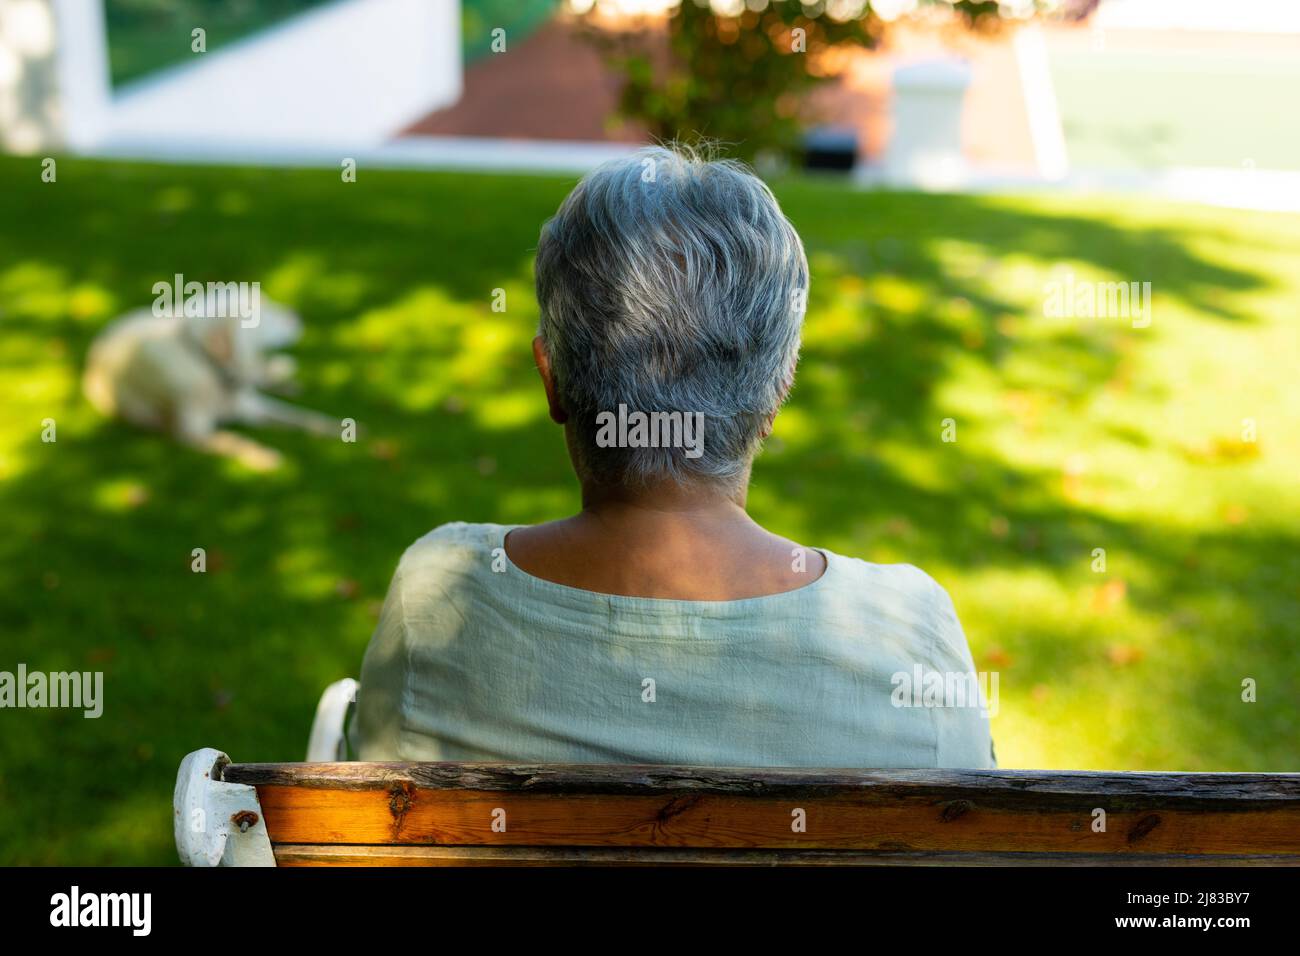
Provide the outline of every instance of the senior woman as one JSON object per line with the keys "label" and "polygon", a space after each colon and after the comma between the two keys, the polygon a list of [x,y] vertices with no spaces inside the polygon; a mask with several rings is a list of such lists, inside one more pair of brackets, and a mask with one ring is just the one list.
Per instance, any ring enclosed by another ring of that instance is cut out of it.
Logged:
{"label": "senior woman", "polygon": [[974,677],[967,643],[945,590],[915,566],[875,564],[798,544],[759,526],[744,510],[751,464],[793,382],[809,274],[800,239],[766,186],[741,166],[653,147],[602,166],[581,181],[542,230],[535,266],[541,320],[533,351],[552,420],[560,425],[581,487],[581,512],[569,518],[533,526],[453,523],[420,538],[402,557],[362,667],[352,744],[359,759],[850,767],[986,767],[994,765],[987,716],[979,701],[922,692],[913,682]]}

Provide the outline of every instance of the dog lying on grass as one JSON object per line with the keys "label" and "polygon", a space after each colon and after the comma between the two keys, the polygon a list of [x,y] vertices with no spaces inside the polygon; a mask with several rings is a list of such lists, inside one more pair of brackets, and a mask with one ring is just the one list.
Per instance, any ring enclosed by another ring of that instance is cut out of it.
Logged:
{"label": "dog lying on grass", "polygon": [[259,472],[276,469],[282,460],[278,452],[235,432],[221,429],[222,424],[294,427],[319,435],[340,436],[340,421],[263,394],[262,389],[289,389],[297,367],[290,356],[270,353],[298,341],[302,332],[302,320],[291,310],[263,299],[258,320],[249,325],[239,315],[159,316],[149,309],[140,309],[115,320],[98,335],[90,348],[83,380],[84,394],[97,411],[143,428],[162,431],[188,446],[241,461]]}

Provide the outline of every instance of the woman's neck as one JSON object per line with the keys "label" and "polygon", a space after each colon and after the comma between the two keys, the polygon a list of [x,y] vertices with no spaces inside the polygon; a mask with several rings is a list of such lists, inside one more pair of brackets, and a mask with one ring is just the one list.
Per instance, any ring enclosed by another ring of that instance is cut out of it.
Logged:
{"label": "woman's neck", "polygon": [[652,487],[634,490],[620,486],[607,486],[584,483],[582,490],[582,513],[594,515],[603,515],[615,519],[625,516],[635,519],[676,514],[702,517],[711,516],[734,519],[745,512],[747,483],[741,482],[737,488],[703,485],[680,485],[675,482],[667,482]]}
{"label": "woman's neck", "polygon": [[802,587],[819,577],[826,566],[819,552],[807,552],[800,561],[801,547],[761,528],[744,510],[745,492],[673,485],[640,491],[584,486],[582,512],[570,518],[512,532],[506,548],[513,562],[530,574],[574,587],[607,593],[692,600],[728,600],[777,593]]}

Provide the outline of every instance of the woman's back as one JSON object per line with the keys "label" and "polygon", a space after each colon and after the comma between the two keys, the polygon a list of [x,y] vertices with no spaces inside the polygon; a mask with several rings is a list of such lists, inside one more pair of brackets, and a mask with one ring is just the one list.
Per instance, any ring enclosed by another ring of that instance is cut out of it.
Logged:
{"label": "woman's back", "polygon": [[649,147],[605,164],[585,176],[541,229],[534,266],[540,319],[532,350],[550,419],[559,426],[581,490],[581,510],[569,518],[517,530],[489,524],[443,526],[406,551],[363,664],[354,746],[362,759],[852,767],[986,767],[993,761],[989,731],[966,641],[946,593],[925,574],[908,565],[880,566],[805,548],[761,527],[745,510],[753,460],[793,387],[810,276],[802,241],[767,186],[744,167],[685,151]]}
{"label": "woman's back", "polygon": [[974,667],[948,595],[932,579],[911,565],[877,565],[825,552],[826,569],[818,579],[796,590],[733,601],[690,601],[604,594],[543,580],[516,567],[504,549],[510,526],[456,523],[440,527],[415,543],[402,560],[363,665],[352,743],[358,759],[592,763],[619,762],[728,766],[993,767],[987,714],[973,690]]}

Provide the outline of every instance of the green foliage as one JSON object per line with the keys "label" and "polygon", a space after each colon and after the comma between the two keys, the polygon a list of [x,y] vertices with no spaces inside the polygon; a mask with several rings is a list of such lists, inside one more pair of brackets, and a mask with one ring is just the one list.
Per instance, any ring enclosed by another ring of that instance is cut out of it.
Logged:
{"label": "green foliage", "polygon": [[559,0],[461,0],[462,56],[467,65],[491,52],[492,31],[499,28],[507,32],[507,51],[513,45],[520,42],[555,13],[559,5]]}
{"label": "green foliage", "polygon": [[[113,83],[120,84],[161,68],[184,62],[191,56],[191,31],[196,27],[205,28],[210,51],[331,0],[104,0],[109,41],[110,65]],[[521,41],[556,12],[560,0],[461,0],[462,57],[467,64],[489,53],[493,28],[506,29],[510,45]]]}
{"label": "green foliage", "polygon": [[[887,26],[866,3],[856,4],[856,14],[840,20],[824,12],[824,3],[805,5],[795,0],[773,0],[760,11],[747,8],[739,17],[718,15],[707,3],[684,0],[668,20],[668,58],[659,57],[653,37],[643,33],[588,29],[585,36],[600,49],[623,81],[618,118],[641,122],[656,140],[690,142],[700,139],[722,141],[736,155],[751,161],[762,154],[793,158],[800,150],[801,133],[816,119],[806,112],[806,95],[827,77],[819,59],[829,50],[846,46],[873,48]],[[945,10],[970,27],[984,28],[999,21],[999,5],[989,0],[922,0]]]}
{"label": "green foliage", "polygon": [[[538,319],[531,288],[531,249],[573,179],[372,171],[344,186],[335,170],[204,169],[59,160],[57,184],[43,184],[33,160],[0,157],[0,371],[5,413],[0,419],[0,669],[104,671],[104,715],[96,721],[58,710],[0,711],[0,863],[151,864],[174,862],[170,797],[178,761],[189,750],[212,745],[243,761],[300,759],[319,691],[334,679],[356,673],[397,558],[416,537],[448,520],[536,523],[569,513],[580,504],[559,431],[550,424],[528,347]],[[1300,735],[1300,491],[1300,400],[1294,302],[1300,301],[1300,217],[1115,200],[868,193],[796,179],[773,185],[808,247],[813,278],[801,368],[792,396],[756,466],[749,506],[757,521],[792,539],[872,561],[917,563],[952,593],[980,668],[1000,671],[1001,709],[992,726],[1004,767],[1265,771],[1296,768]],[[152,301],[151,284],[180,271],[188,278],[254,281],[305,316],[299,403],[360,421],[367,436],[355,445],[266,429],[254,436],[286,454],[284,470],[263,476],[95,416],[78,386],[88,342],[113,317]],[[1083,280],[1154,282],[1153,324],[1046,319],[1043,287],[1065,266]],[[1258,443],[1240,441],[1242,418],[1258,419]],[[1240,682],[1259,681],[1259,703],[1241,703]],[[208,573],[190,573],[194,547],[207,548]],[[44,418],[56,419],[58,442],[40,441]],[[1107,548],[1107,573],[1091,570],[1094,548]],[[491,311],[494,288],[506,289],[507,312]],[[941,442],[942,420],[952,417],[958,441]]]}
{"label": "green foliage", "polygon": [[104,0],[112,83],[117,85],[161,68],[187,61],[191,56],[191,30],[202,27],[206,32],[206,46],[210,51],[311,8],[322,5],[330,0]]}

